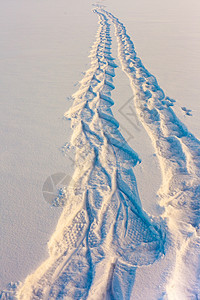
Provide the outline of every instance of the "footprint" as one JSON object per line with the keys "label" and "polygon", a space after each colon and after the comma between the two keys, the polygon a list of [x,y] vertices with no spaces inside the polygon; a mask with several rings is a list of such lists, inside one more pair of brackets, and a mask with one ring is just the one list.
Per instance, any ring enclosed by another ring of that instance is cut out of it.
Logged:
{"label": "footprint", "polygon": [[192,112],[191,114],[192,110],[188,109],[185,107],[181,107],[181,108],[185,113],[185,115],[190,116],[192,116]]}

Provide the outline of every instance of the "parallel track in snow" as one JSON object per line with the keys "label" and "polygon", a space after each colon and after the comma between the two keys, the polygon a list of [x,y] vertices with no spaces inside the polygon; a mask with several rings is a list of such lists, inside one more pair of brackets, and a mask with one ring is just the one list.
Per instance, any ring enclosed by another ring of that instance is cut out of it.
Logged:
{"label": "parallel track in snow", "polygon": [[[116,64],[111,54],[112,40],[110,33],[110,22],[114,24],[118,47],[118,56],[123,70],[130,80],[134,98],[135,108],[139,118],[150,137],[160,163],[163,180],[159,193],[161,199],[160,204],[164,207],[165,211],[161,218],[167,222],[171,247],[176,251],[175,263],[169,276],[163,300],[200,299],[199,282],[199,209],[200,187],[200,143],[179,120],[171,107],[174,102],[165,96],[155,77],[148,72],[137,55],[132,42],[123,23],[100,5],[93,11],[99,16],[99,29],[90,55],[91,65],[81,82],[78,91],[73,95],[74,103],[65,116],[70,119],[73,131],[70,144],[75,150],[75,169],[72,180],[65,194],[65,205],[56,229],[48,244],[49,257],[33,274],[29,275],[17,290],[16,297],[21,300],[58,299],[130,299],[138,267],[152,264],[164,255],[165,233],[155,221],[143,211],[137,189],[136,179],[132,169],[140,162],[140,158],[128,144],[120,132],[119,125],[112,113],[111,107],[114,103],[111,91],[115,88],[114,81]],[[3,292],[1,296],[10,300],[11,295]]]}
{"label": "parallel track in snow", "polygon": [[191,134],[186,127],[177,117],[171,107],[172,103],[159,86],[156,79],[144,66],[141,60],[137,55],[132,41],[130,37],[127,33],[124,24],[112,14],[103,9],[101,11],[111,20],[114,25],[118,46],[118,55],[123,70],[129,79],[133,92],[135,107],[139,118],[151,139],[161,166],[163,182],[159,192],[161,200],[160,204],[165,208],[165,212],[162,218],[166,218],[170,234],[172,235],[172,243],[171,247],[174,247],[176,255],[176,260],[166,288],[166,295],[170,300],[189,299],[200,299],[200,283],[199,279],[200,267],[200,240],[199,231],[200,209],[200,141]]}

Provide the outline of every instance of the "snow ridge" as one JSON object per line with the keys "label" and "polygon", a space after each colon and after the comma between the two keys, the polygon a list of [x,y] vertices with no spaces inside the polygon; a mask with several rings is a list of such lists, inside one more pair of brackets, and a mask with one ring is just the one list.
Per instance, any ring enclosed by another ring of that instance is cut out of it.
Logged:
{"label": "snow ridge", "polygon": [[111,54],[111,48],[112,40],[110,34],[110,26],[106,15],[96,9],[93,11],[99,15],[99,29],[90,55],[91,59],[91,66],[80,83],[80,89],[73,95],[74,103],[65,116],[70,119],[73,130],[71,144],[76,150],[76,166],[70,187],[66,193],[65,206],[55,231],[48,245],[49,251],[49,257],[33,274],[28,276],[17,292],[18,299],[104,299],[129,299],[134,281],[136,269],[140,266],[151,264],[162,255],[163,251],[164,238],[159,227],[142,209],[137,189],[136,180],[132,168],[141,161],[138,156],[126,142],[119,130],[119,125],[112,114],[111,107],[114,103],[111,97],[111,92],[115,87],[113,83],[116,65]]}
{"label": "snow ridge", "polygon": [[176,262],[170,275],[166,292],[166,297],[171,300],[188,299],[200,299],[200,290],[199,273],[200,269],[199,258],[199,220],[200,212],[199,208],[200,190],[200,142],[187,129],[179,120],[171,107],[174,101],[167,97],[159,86],[155,77],[147,71],[135,52],[134,45],[126,31],[124,24],[112,14],[101,8],[101,12],[105,14],[114,24],[118,45],[118,54],[122,68],[125,73],[129,78],[134,96],[135,107],[139,118],[151,139],[160,163],[162,172],[163,182],[159,192],[161,199],[161,205],[166,209],[163,218],[167,218],[168,227],[172,237],[171,246],[175,248],[176,256]]}

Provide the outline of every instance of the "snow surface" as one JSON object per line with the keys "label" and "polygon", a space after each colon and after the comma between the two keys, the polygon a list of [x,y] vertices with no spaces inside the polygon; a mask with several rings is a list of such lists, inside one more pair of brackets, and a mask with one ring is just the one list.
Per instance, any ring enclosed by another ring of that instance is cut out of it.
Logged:
{"label": "snow surface", "polygon": [[[97,30],[97,16],[91,13],[91,3],[84,4],[79,1],[68,6],[64,1],[49,1],[28,3],[24,1],[14,2],[3,2],[1,13],[1,38],[3,45],[0,52],[2,65],[1,84],[1,97],[2,101],[1,118],[2,122],[1,145],[2,176],[1,187],[2,194],[1,211],[1,287],[5,288],[6,284],[11,281],[24,280],[27,275],[33,272],[42,261],[48,257],[46,244],[55,228],[61,212],[61,208],[53,208],[42,198],[42,185],[48,176],[57,172],[61,172],[72,174],[73,164],[68,154],[64,157],[59,149],[68,142],[71,134],[68,122],[62,120],[62,116],[69,104],[65,100],[66,96],[71,95],[76,88],[72,84],[82,77],[81,72],[89,68],[85,65],[88,61],[88,51]],[[116,2],[108,1],[108,9],[123,22],[140,58],[147,69],[156,76],[159,84],[175,102],[166,100],[164,111],[168,114],[172,109],[166,105],[172,102],[174,111],[194,135],[199,138],[198,103],[199,61],[198,43],[200,43],[198,2],[190,3],[168,2],[164,4],[157,1],[136,1]],[[115,104],[113,111],[115,119],[100,112],[98,117],[116,126],[115,118],[119,122],[121,131],[131,147],[138,153],[143,162],[134,168],[141,202],[148,214],[157,216],[163,213],[163,208],[159,205],[157,193],[161,183],[161,175],[157,158],[148,136],[141,124],[134,116],[134,124],[130,123],[123,106],[128,100],[128,109],[132,111],[133,107],[132,91],[128,83],[128,79],[118,67],[114,81],[115,90],[111,93]],[[190,276],[186,279],[189,284],[195,281],[195,266],[199,265],[195,257],[195,242],[189,250],[194,254],[188,262],[187,248],[194,234],[193,229],[187,225],[179,236],[175,230],[173,241],[182,245],[174,263],[174,255],[178,249],[167,249],[164,259],[158,261],[150,267],[139,268],[134,279],[135,269],[130,273],[135,281],[131,299],[159,299],[167,291],[169,299],[190,299],[191,295],[183,287],[179,288],[180,282],[185,286],[184,279],[185,265],[189,265]],[[117,264],[115,259],[106,262],[99,267],[98,274],[105,270],[105,280],[99,283],[99,290],[104,291],[100,285],[109,281]],[[183,147],[188,168],[197,174],[199,166],[195,167],[192,161],[199,146],[192,147],[193,154]],[[174,298],[174,288],[169,280],[169,274],[173,274],[172,280],[181,296]],[[113,51],[115,58],[118,51],[113,32]],[[163,132],[168,135],[169,125],[168,121],[162,125]],[[182,107],[192,110],[192,116],[186,116]],[[125,299],[129,299],[130,290],[126,291],[124,282],[120,284],[125,288]],[[168,225],[171,232],[176,225],[176,219]],[[173,215],[173,211],[166,210],[164,213],[166,217]],[[194,140],[185,143],[191,150]],[[192,222],[189,214],[189,226],[197,226]],[[192,189],[196,185],[190,175]],[[100,295],[94,286],[92,293]],[[194,285],[190,293],[194,293],[197,289]],[[188,197],[197,199],[197,194],[193,195]],[[119,58],[123,64],[123,53]],[[165,184],[170,178],[167,174]],[[125,267],[118,265],[120,271]],[[177,162],[182,159],[178,154]],[[168,155],[166,166],[170,162]],[[108,83],[112,78],[108,77]],[[62,225],[62,219],[58,223]],[[141,119],[142,124],[146,121]]]}
{"label": "snow surface", "polygon": [[[70,136],[70,123],[62,120],[66,108],[70,105],[66,98],[72,94],[75,89],[74,85],[81,76],[81,72],[85,70],[88,60],[88,54],[90,45],[94,39],[97,27],[96,17],[91,12],[91,4],[83,5],[80,0],[78,8],[75,3],[68,8],[65,1],[21,1],[1,1],[0,31],[1,39],[0,62],[2,71],[0,75],[1,123],[1,206],[0,213],[1,227],[0,286],[4,288],[9,281],[21,280],[37,266],[47,255],[47,242],[54,230],[61,212],[60,208],[53,208],[45,202],[42,193],[42,186],[48,176],[58,172],[70,173],[73,168],[73,161],[63,155],[61,149]],[[77,21],[82,24],[81,29],[77,25]]]}

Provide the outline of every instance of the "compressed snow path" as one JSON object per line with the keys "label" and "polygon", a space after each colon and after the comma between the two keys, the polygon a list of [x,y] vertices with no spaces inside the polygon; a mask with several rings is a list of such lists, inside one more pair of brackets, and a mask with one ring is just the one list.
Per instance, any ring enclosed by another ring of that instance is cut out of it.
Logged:
{"label": "compressed snow path", "polygon": [[71,119],[73,131],[71,144],[76,150],[76,167],[71,185],[67,191],[65,207],[55,232],[49,243],[50,258],[33,274],[28,277],[18,293],[18,299],[53,299],[64,298],[68,299],[105,298],[107,293],[115,299],[126,299],[130,297],[136,267],[153,263],[163,253],[163,239],[159,229],[142,210],[140,200],[138,195],[136,181],[132,169],[140,160],[137,155],[127,144],[118,129],[118,123],[114,118],[110,107],[115,103],[111,98],[111,92],[114,88],[113,79],[115,75],[114,69],[117,67],[111,55],[111,45],[110,28],[107,17],[102,13],[95,11],[99,15],[100,25],[96,41],[91,52],[91,67],[86,73],[79,89],[73,96],[74,104],[65,116]]}

